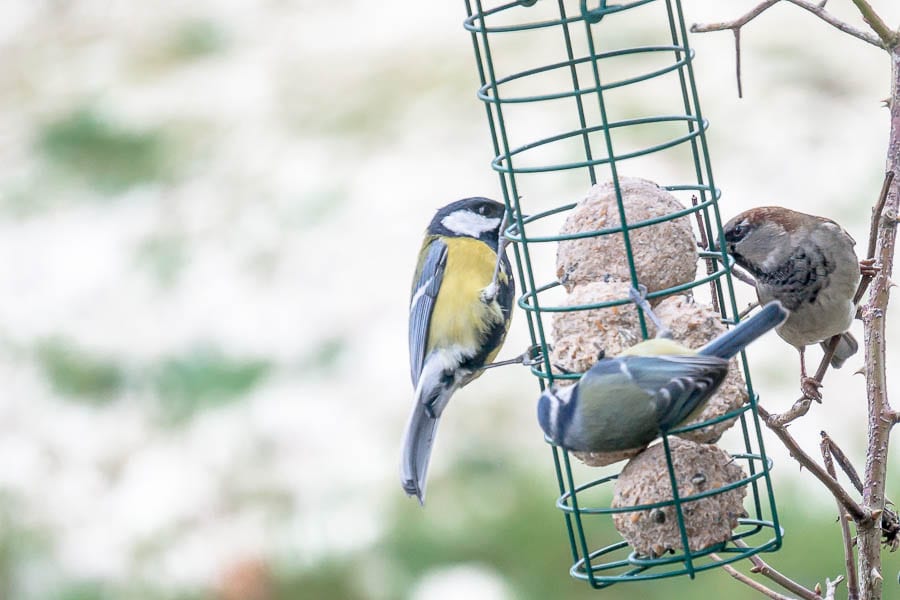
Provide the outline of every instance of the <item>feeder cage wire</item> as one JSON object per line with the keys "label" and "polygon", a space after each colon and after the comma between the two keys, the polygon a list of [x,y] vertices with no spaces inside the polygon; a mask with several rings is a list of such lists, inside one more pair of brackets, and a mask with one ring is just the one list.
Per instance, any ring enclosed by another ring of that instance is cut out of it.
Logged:
{"label": "feeder cage wire", "polygon": [[[638,286],[629,231],[687,215],[696,221],[706,245],[699,253],[708,274],[685,284],[650,293],[648,299],[679,293],[706,293],[726,324],[739,321],[728,257],[713,248],[723,232],[705,132],[709,124],[702,117],[680,0],[642,0],[618,3],[563,0],[522,0],[493,4],[480,0],[465,0],[468,17],[463,27],[470,32],[481,84],[476,94],[485,107],[493,146],[492,168],[498,173],[511,224],[505,231],[512,244],[522,294],[517,302],[526,316],[532,344],[541,350],[542,361],[531,368],[542,390],[556,379],[579,377],[552,373],[547,330],[552,314],[573,310],[604,309],[629,302],[627,298],[581,306],[566,306],[552,299],[561,295],[558,278],[537,272],[541,257],[553,254],[558,241],[622,233],[632,285]],[[741,355],[749,402],[714,421],[737,419],[737,442],[727,450],[744,468],[744,478],[733,484],[679,499],[668,436],[662,436],[673,499],[637,507],[644,510],[674,506],[680,532],[682,548],[660,557],[635,552],[623,539],[609,543],[611,515],[635,509],[610,508],[608,498],[619,473],[595,479],[573,460],[568,452],[550,443],[560,493],[556,505],[564,515],[573,561],[569,574],[600,589],[617,583],[689,575],[781,547],[782,538],[770,478],[771,463],[765,453],[746,356]],[[747,486],[746,513],[727,541],[697,551],[690,549],[682,512],[687,503],[737,487]],[[621,226],[584,233],[562,235],[547,226],[573,210],[575,204],[540,205],[542,198],[560,202],[561,190],[583,190],[599,181],[612,180]],[[620,166],[640,175],[665,173],[656,183],[670,192],[693,198],[693,204],[678,212],[639,222],[627,222],[620,187]],[[628,35],[654,39],[656,44],[628,47]],[[670,174],[674,165],[691,174],[686,181]],[[709,421],[669,432],[679,433],[715,422]],[[646,340],[648,333],[641,313],[640,330]],[[598,530],[607,537],[601,543],[592,534]]]}

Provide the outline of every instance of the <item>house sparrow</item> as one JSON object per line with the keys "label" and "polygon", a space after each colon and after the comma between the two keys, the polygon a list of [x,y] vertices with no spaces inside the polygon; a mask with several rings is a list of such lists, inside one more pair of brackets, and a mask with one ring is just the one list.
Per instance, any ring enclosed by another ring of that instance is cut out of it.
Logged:
{"label": "house sparrow", "polygon": [[723,238],[719,240],[719,248],[724,244],[726,252],[732,256],[737,264],[753,276],[760,305],[778,299],[792,314],[776,330],[780,337],[797,348],[800,354],[801,388],[807,398],[820,399],[820,383],[807,375],[803,351],[808,344],[820,343],[825,350],[833,335],[841,336],[830,364],[836,368],[857,351],[857,342],[848,331],[856,313],[854,298],[862,273],[869,273],[874,269],[872,261],[859,261],[854,250],[855,240],[832,220],[779,207],[758,207],[739,214],[725,225]]}

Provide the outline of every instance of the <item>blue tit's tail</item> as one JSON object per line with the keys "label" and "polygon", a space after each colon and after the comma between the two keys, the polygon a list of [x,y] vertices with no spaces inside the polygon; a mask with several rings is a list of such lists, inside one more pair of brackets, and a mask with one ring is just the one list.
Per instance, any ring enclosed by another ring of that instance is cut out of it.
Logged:
{"label": "blue tit's tail", "polygon": [[[840,333],[840,339],[831,360],[831,366],[835,368],[840,368],[844,363],[848,359],[858,351],[858,344],[855,338],[849,332]],[[820,346],[826,351],[831,341],[830,338],[820,342]]]}
{"label": "blue tit's tail", "polygon": [[698,350],[698,354],[729,359],[735,355],[756,339],[782,323],[791,314],[777,301],[772,301],[765,305],[759,312],[718,337],[705,346]]}
{"label": "blue tit's tail", "polygon": [[424,374],[416,390],[415,404],[404,434],[401,462],[401,483],[404,490],[409,496],[416,496],[420,504],[424,506],[428,466],[441,414],[455,388],[439,384],[428,384],[431,378]]}

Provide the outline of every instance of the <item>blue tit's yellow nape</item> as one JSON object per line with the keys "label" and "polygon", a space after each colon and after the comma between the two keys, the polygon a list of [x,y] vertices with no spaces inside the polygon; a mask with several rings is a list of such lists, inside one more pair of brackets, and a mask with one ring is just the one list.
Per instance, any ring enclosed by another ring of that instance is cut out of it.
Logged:
{"label": "blue tit's yellow nape", "polygon": [[493,360],[502,345],[509,326],[514,297],[514,284],[511,268],[500,240],[505,206],[487,198],[474,197],[460,200],[439,209],[427,228],[412,285],[409,322],[409,341],[411,376],[415,394],[413,410],[404,434],[401,463],[401,480],[404,491],[424,504],[427,472],[437,427],[442,413],[454,392],[480,375],[482,369]]}
{"label": "blue tit's yellow nape", "polygon": [[768,304],[759,312],[698,350],[692,350],[666,339],[651,339],[637,344],[614,358],[600,360],[583,375],[576,384],[566,387],[553,386],[545,390],[538,401],[538,420],[543,431],[554,444],[574,451],[609,452],[643,447],[659,436],[689,419],[717,389],[727,374],[730,359],[751,342],[782,323],[790,314],[778,301]]}

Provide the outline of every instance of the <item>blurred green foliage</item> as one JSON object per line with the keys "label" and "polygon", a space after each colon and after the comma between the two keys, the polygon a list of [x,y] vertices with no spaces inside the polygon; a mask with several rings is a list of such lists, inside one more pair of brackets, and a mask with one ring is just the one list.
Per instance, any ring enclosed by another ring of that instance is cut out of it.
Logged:
{"label": "blurred green foliage", "polygon": [[81,107],[46,124],[39,131],[37,149],[55,165],[70,176],[80,179],[102,191],[110,193],[119,192],[136,184],[162,179],[171,174],[171,165],[167,158],[168,152],[167,141],[161,130],[138,130],[115,122],[95,109],[87,107]]}
{"label": "blurred green foliage", "polygon": [[[295,574],[277,600],[300,598],[394,599],[409,598],[419,578],[432,570],[464,564],[478,564],[502,577],[516,600],[546,600],[550,598],[621,600],[694,600],[698,598],[723,598],[723,590],[731,600],[758,600],[760,595],[720,570],[702,572],[693,581],[684,576],[643,583],[621,583],[599,591],[568,575],[571,557],[562,513],[554,507],[556,491],[551,473],[543,479],[526,466],[511,469],[498,463],[492,466],[470,462],[431,482],[428,503],[423,511],[410,500],[400,497],[389,512],[386,536],[376,547],[351,556],[327,560],[317,568]],[[767,562],[810,589],[844,571],[839,526],[835,516],[806,508],[801,495],[780,504],[786,535],[782,551],[762,555]],[[900,555],[884,552],[885,598],[899,597],[900,593],[896,578]],[[594,547],[619,540],[608,518],[602,516],[603,523],[591,533]],[[377,558],[378,565],[388,565],[384,587],[371,584],[370,578],[347,575],[361,573]],[[322,591],[306,597],[299,591],[308,588]],[[735,565],[749,575],[748,563]]]}
{"label": "blurred green foliage", "polygon": [[146,268],[161,285],[170,286],[176,283],[181,272],[187,261],[188,243],[182,236],[175,234],[159,234],[147,238],[141,242],[137,248],[135,255],[136,262],[141,266]]}
{"label": "blurred green foliage", "polygon": [[175,60],[188,60],[200,58],[220,53],[228,47],[229,40],[223,27],[217,22],[206,19],[192,19],[183,22],[175,29],[167,44],[167,53]]}
{"label": "blurred green foliage", "polygon": [[[337,65],[334,70],[342,79],[336,86],[348,92],[341,94],[334,94],[335,85],[311,87],[309,83],[317,78],[309,69],[318,69],[318,65],[300,64],[285,81],[282,105],[286,122],[305,136],[311,134],[327,138],[352,136],[354,148],[364,148],[369,143],[383,143],[386,138],[404,135],[404,127],[413,107],[408,102],[397,102],[399,95],[427,104],[430,98],[464,97],[471,93],[470,87],[474,82],[470,67],[459,62],[442,60],[447,49],[442,47],[424,47],[402,60],[396,60],[391,49],[391,57],[369,55],[363,64],[354,59],[353,64]],[[454,107],[450,105],[445,107],[442,118],[451,121],[446,112]]]}
{"label": "blurred green foliage", "polygon": [[65,339],[57,337],[45,340],[38,344],[36,351],[37,362],[55,390],[61,394],[100,405],[110,402],[123,388],[125,380],[122,368],[110,358],[93,354]]}
{"label": "blurred green foliage", "polygon": [[193,349],[183,355],[165,359],[152,375],[152,384],[159,399],[164,417],[173,422],[181,422],[194,415],[197,411],[231,402],[245,394],[262,380],[272,367],[269,362],[259,359],[238,359],[227,356],[219,349],[207,346],[202,346]]}
{"label": "blurred green foliage", "polygon": [[306,354],[301,360],[301,371],[319,374],[325,374],[336,367],[341,358],[343,357],[347,349],[347,340],[342,337],[334,336],[318,341]]}
{"label": "blurred green foliage", "polygon": [[94,581],[83,581],[75,583],[69,585],[60,590],[53,600],[106,600],[112,597],[106,588],[102,583]]}

